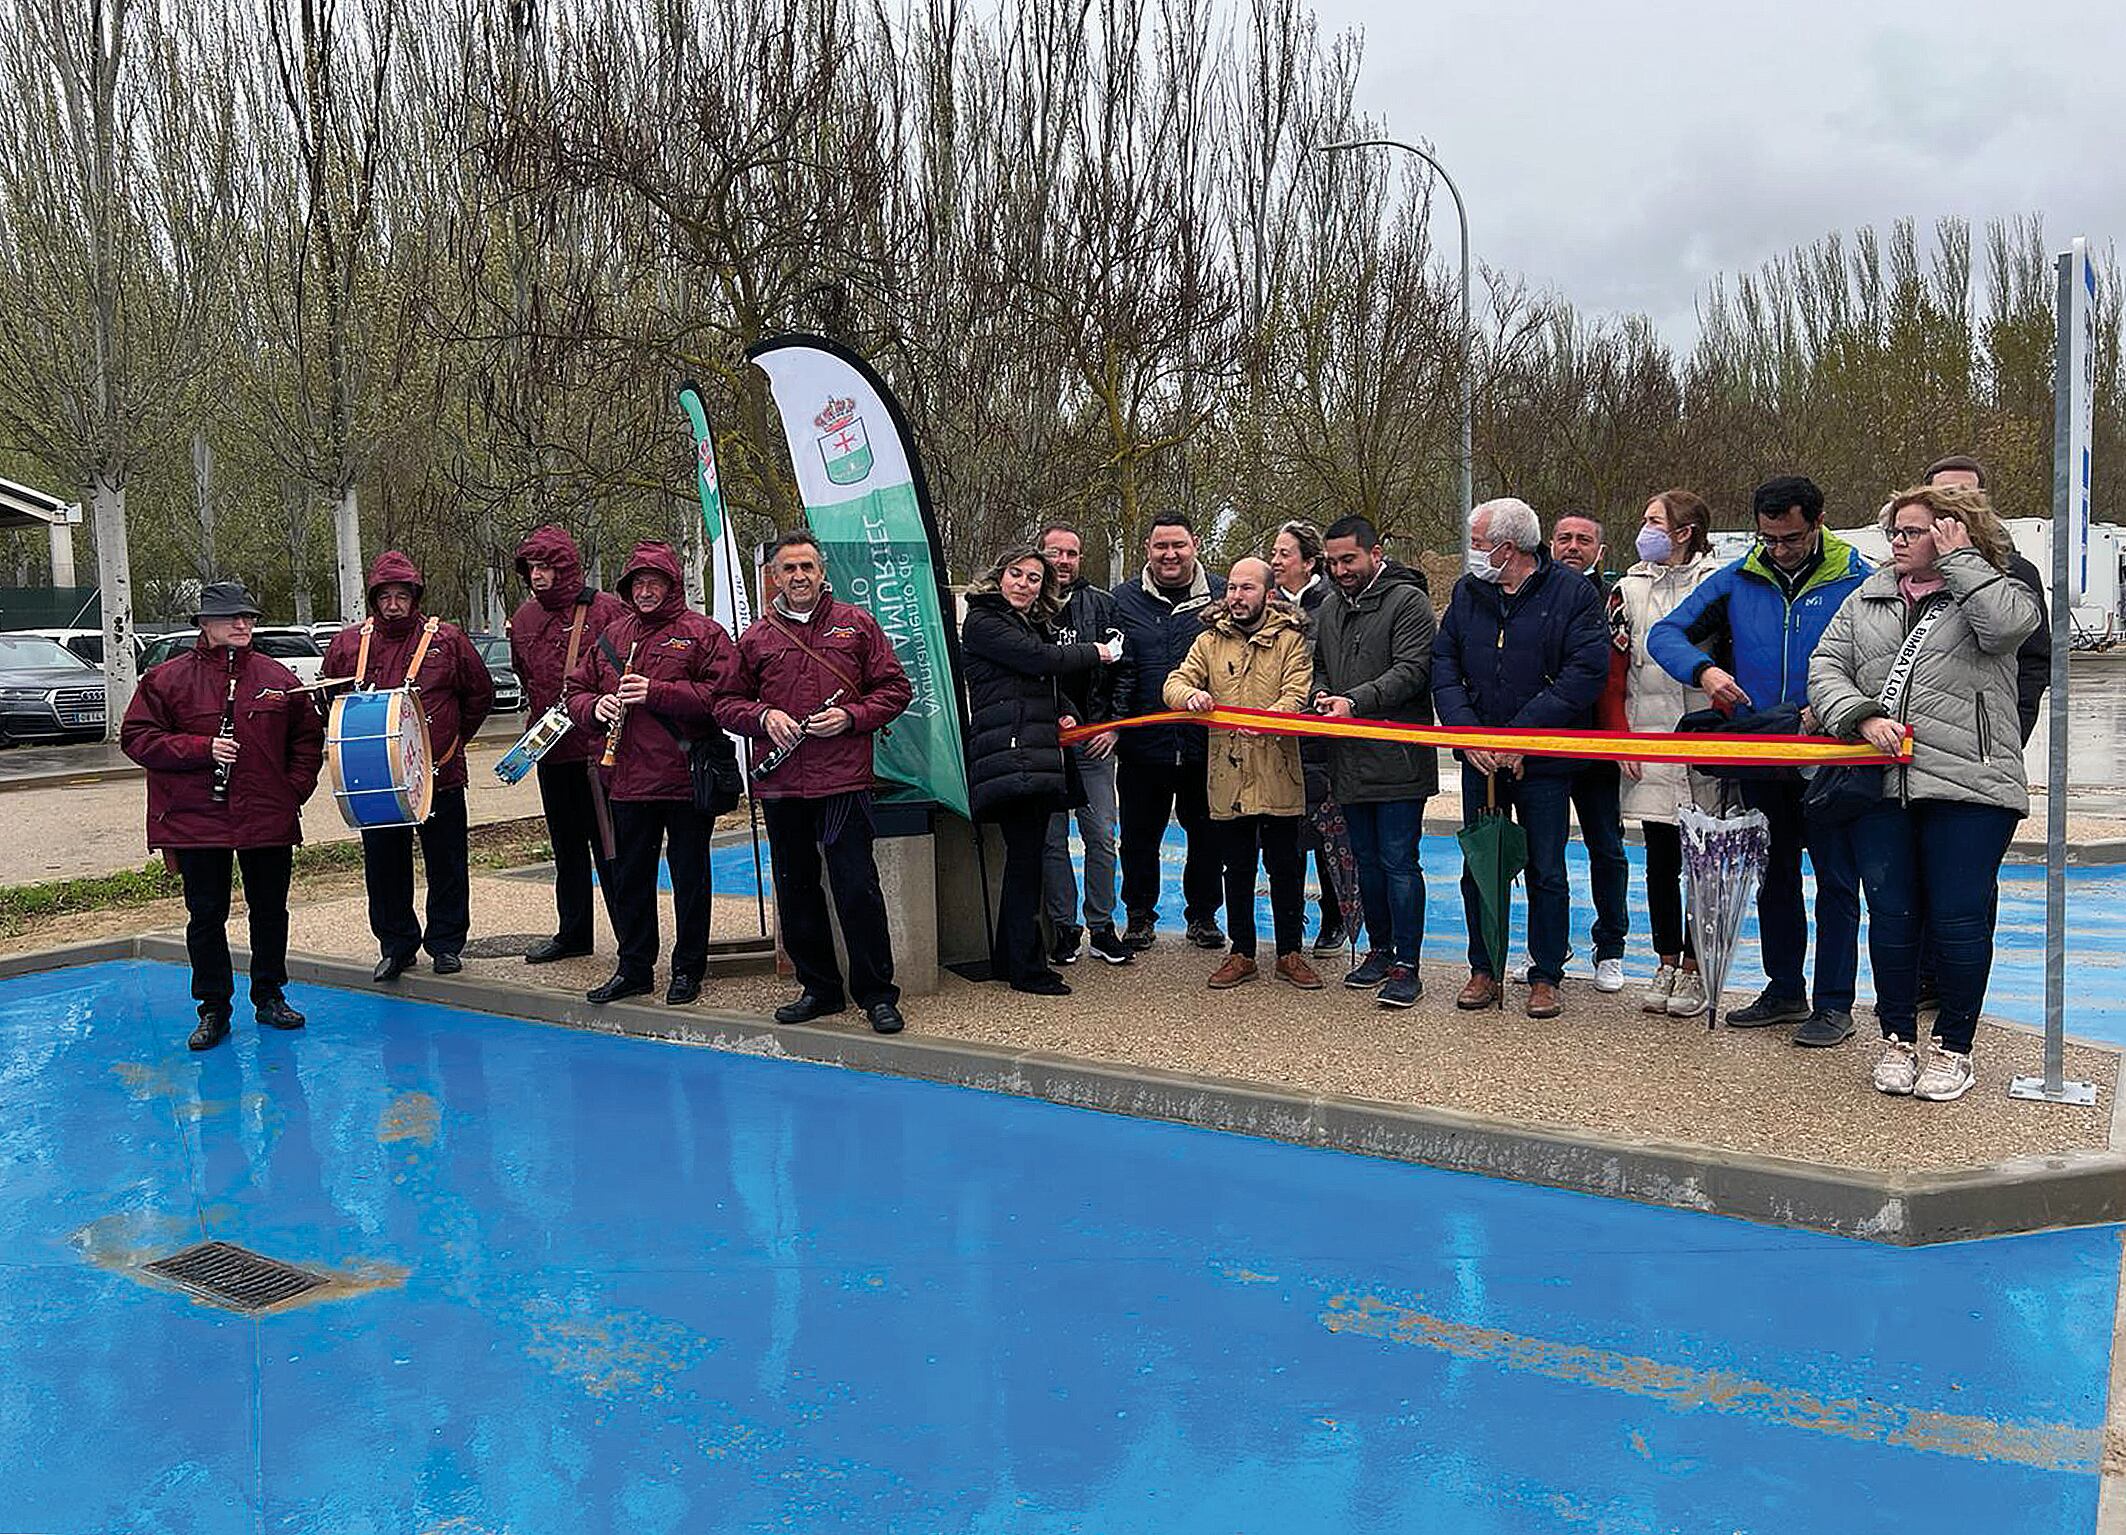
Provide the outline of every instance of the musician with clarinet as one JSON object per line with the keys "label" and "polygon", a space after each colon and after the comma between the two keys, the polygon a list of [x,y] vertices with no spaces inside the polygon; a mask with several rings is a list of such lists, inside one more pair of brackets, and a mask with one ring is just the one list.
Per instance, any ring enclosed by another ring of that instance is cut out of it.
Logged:
{"label": "musician with clarinet", "polygon": [[[770,844],[781,938],[802,988],[800,997],[775,1012],[778,1023],[795,1024],[841,1013],[852,993],[874,1031],[891,1034],[902,1029],[887,918],[872,846],[873,737],[909,706],[913,690],[880,627],[867,611],[832,597],[820,549],[809,531],[784,534],[769,555],[776,597],[737,642],[737,679],[715,704],[718,724],[755,741],[752,792],[761,805]],[[849,959],[847,986],[838,966],[822,881],[822,854]],[[775,767],[762,775],[767,759],[779,753]]]}
{"label": "musician with clarinet", "polygon": [[[430,815],[417,825],[391,825],[362,831],[364,874],[370,924],[381,955],[372,977],[380,983],[397,979],[425,948],[438,975],[462,971],[461,952],[471,927],[466,748],[493,709],[493,675],[460,628],[421,612],[424,583],[418,569],[406,555],[393,549],[379,555],[367,575],[368,617],[342,630],[329,644],[323,670],[326,677],[353,677],[356,689],[415,688],[429,731],[434,790]],[[415,914],[413,851],[418,836],[427,877],[426,924]]]}
{"label": "musician with clarinet", "polygon": [[311,698],[285,666],[251,648],[252,627],[262,610],[238,582],[216,582],[203,588],[194,619],[201,632],[196,646],[143,674],[121,726],[121,749],[147,773],[147,836],[149,848],[165,852],[184,884],[187,947],[199,1020],[187,1043],[195,1052],[213,1048],[229,1035],[235,979],[227,935],[233,875],[240,870],[248,913],[250,1002],[260,1026],[300,1030],[306,1020],[285,999],[292,849],[301,842],[300,808],[315,789],[324,759],[324,726]]}
{"label": "musician with clarinet", "polygon": [[[548,524],[529,533],[516,551],[516,566],[531,592],[507,623],[512,665],[525,687],[526,720],[537,721],[562,702],[568,675],[610,626],[627,615],[626,604],[584,581],[579,548],[564,528]],[[526,954],[527,963],[539,964],[593,953],[592,891],[594,866],[611,917],[612,873],[598,832],[593,735],[573,727],[539,756],[534,768],[555,862],[556,931]]]}
{"label": "musician with clarinet", "polygon": [[724,628],[685,604],[677,555],[667,543],[645,542],[635,546],[616,588],[629,609],[589,646],[566,683],[566,706],[577,728],[596,741],[614,831],[613,876],[609,904],[618,942],[618,961],[612,978],[587,993],[587,1001],[602,1004],[651,992],[660,943],[656,872],[661,853],[672,874],[675,929],[666,1004],[683,1006],[698,999],[706,972],[710,921],[710,849],[715,816],[697,801],[692,758],[697,750],[722,748],[735,777],[735,759],[711,720],[712,700],[731,684],[737,663],[732,642]]}

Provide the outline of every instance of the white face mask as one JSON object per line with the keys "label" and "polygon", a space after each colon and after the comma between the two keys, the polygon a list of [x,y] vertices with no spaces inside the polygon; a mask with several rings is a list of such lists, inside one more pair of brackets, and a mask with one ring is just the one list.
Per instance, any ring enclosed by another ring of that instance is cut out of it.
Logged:
{"label": "white face mask", "polygon": [[1496,584],[1502,582],[1504,571],[1495,563],[1497,550],[1487,553],[1471,549],[1465,554],[1465,564],[1468,574],[1478,579]]}

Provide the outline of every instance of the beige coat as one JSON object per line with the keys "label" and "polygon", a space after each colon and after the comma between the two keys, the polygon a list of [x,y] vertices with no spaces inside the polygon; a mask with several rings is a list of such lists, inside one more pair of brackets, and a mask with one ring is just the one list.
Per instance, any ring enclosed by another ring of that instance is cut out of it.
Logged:
{"label": "beige coat", "polygon": [[[1697,688],[1674,679],[1648,654],[1647,638],[1654,625],[1673,611],[1720,565],[1707,553],[1681,566],[1638,562],[1618,578],[1614,590],[1631,641],[1624,688],[1627,726],[1634,732],[1671,732],[1682,715],[1703,705]],[[1622,813],[1634,820],[1674,824],[1679,806],[1693,799],[1684,764],[1645,763],[1639,780],[1623,777]]]}
{"label": "beige coat", "polygon": [[[1243,636],[1221,606],[1205,610],[1205,629],[1163,685],[1163,698],[1169,709],[1179,709],[1191,691],[1208,691],[1220,706],[1291,711],[1303,710],[1312,679],[1312,659],[1303,621],[1291,604],[1272,598],[1258,631]],[[1248,815],[1301,816],[1305,810],[1305,793],[1297,738],[1212,728],[1208,733],[1208,801],[1212,819],[1223,820]]]}

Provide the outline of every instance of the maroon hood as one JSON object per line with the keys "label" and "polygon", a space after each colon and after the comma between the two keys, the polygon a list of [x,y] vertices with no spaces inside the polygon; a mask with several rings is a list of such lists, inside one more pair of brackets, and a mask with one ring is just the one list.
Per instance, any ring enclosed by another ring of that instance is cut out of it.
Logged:
{"label": "maroon hood", "polygon": [[531,563],[545,564],[554,570],[555,578],[546,592],[533,592],[534,599],[547,611],[563,611],[578,601],[583,585],[581,556],[577,545],[566,530],[557,525],[546,525],[536,529],[525,538],[516,552],[515,567],[520,575],[529,583]]}
{"label": "maroon hood", "polygon": [[640,619],[630,594],[634,578],[640,573],[653,572],[663,575],[671,585],[663,605],[643,621],[660,627],[676,619],[686,608],[678,558],[671,546],[660,541],[645,541],[637,544],[631,553],[616,587],[617,594]]}
{"label": "maroon hood", "polygon": [[[420,571],[406,555],[397,550],[387,550],[377,556],[368,573],[366,590],[376,633],[390,639],[400,638],[422,622],[421,601],[425,588]],[[394,583],[410,584],[414,592],[413,609],[408,619],[402,622],[388,622],[375,613],[376,595],[379,587]]]}

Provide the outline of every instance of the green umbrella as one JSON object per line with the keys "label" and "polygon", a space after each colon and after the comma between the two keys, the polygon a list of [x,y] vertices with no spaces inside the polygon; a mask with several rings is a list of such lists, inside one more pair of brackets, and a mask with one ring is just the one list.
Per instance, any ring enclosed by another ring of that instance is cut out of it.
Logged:
{"label": "green umbrella", "polygon": [[1513,880],[1527,867],[1527,832],[1497,805],[1495,779],[1487,774],[1487,800],[1485,809],[1458,833],[1467,872],[1477,889],[1482,941],[1492,960],[1492,975],[1501,983],[1501,998],[1507,969],[1510,917],[1510,893]]}

